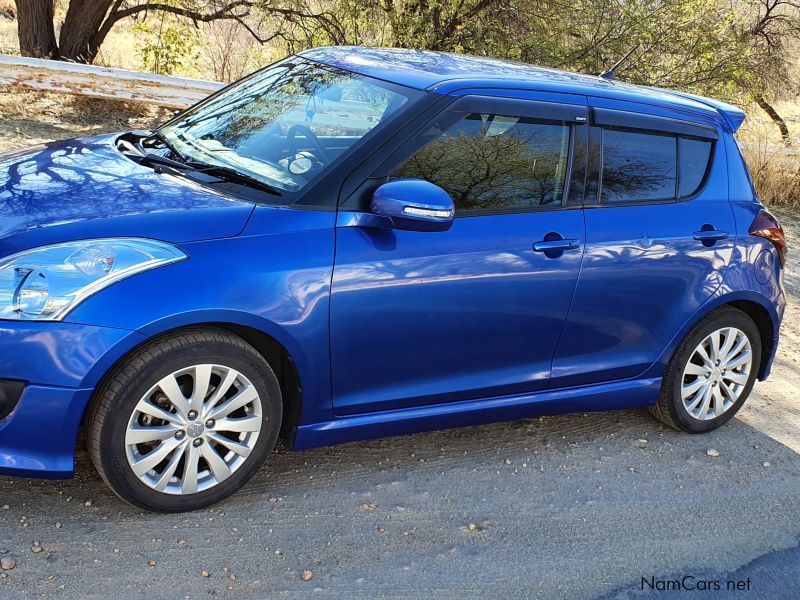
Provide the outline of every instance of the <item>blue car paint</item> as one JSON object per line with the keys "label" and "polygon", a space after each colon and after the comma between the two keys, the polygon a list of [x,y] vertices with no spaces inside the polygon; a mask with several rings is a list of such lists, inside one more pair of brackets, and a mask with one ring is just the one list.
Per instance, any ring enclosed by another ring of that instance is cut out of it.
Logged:
{"label": "blue car paint", "polygon": [[[547,387],[551,362],[578,278],[582,254],[580,249],[566,251],[555,259],[532,251],[532,244],[555,230],[582,243],[585,238],[584,215],[581,209],[457,218],[449,231],[435,233],[338,227],[337,232],[336,263],[332,284],[330,321],[334,411],[339,415],[529,392]],[[481,352],[475,352],[476,340],[480,340]]]}
{"label": "blue car paint", "polygon": [[52,142],[30,154],[13,153],[10,158],[0,157],[0,204],[2,211],[0,222],[0,258],[25,249],[57,242],[98,237],[145,237],[178,243],[201,239],[235,236],[243,230],[254,208],[253,204],[223,195],[208,188],[166,174],[158,175],[150,168],[139,165],[121,155],[114,145],[117,136],[105,135],[78,140]]}
{"label": "blue car paint", "polygon": [[[0,257],[45,244],[92,237],[137,236],[176,242],[191,258],[123,280],[84,301],[61,323],[0,322],[0,377],[29,383],[12,415],[0,421],[0,473],[64,478],[72,472],[74,438],[93,390],[111,367],[146,340],[180,327],[208,323],[238,325],[266,333],[285,348],[296,366],[302,391],[302,409],[293,446],[298,449],[368,438],[545,414],[646,406],[656,400],[664,367],[683,336],[708,311],[728,302],[747,301],[761,306],[771,321],[773,342],[760,377],[768,375],[785,304],[780,267],[759,257],[773,251],[769,243],[746,232],[760,208],[731,135],[743,118],[741,111],[723,103],[586,76],[491,60],[406,50],[330,48],[303,52],[305,58],[432,93],[419,100],[419,114],[438,111],[455,97],[475,95],[585,104],[680,118],[712,126],[720,132],[711,179],[698,197],[681,204],[569,209],[492,217],[458,217],[449,231],[430,233],[359,228],[359,211],[331,209],[347,199],[347,178],[382,148],[400,143],[411,129],[406,122],[389,127],[370,145],[355,151],[294,207],[259,206],[135,164],[116,151],[113,135],[57,143],[0,157]],[[533,252],[530,245],[555,230],[580,240],[580,248],[553,258]],[[704,224],[706,213],[734,234],[708,253],[687,235]],[[655,256],[674,262],[674,277],[654,278],[647,262]],[[487,352],[478,360],[464,350],[472,336],[481,336]],[[626,211],[624,230],[615,211]],[[416,123],[423,118],[410,111],[407,118]],[[424,300],[428,311],[412,310]],[[536,340],[523,333],[537,328]]]}

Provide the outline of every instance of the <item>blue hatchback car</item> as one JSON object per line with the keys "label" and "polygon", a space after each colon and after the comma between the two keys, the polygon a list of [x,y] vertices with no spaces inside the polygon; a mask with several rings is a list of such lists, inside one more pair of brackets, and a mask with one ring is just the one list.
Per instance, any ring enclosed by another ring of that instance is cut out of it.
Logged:
{"label": "blue hatchback car", "polygon": [[57,142],[0,156],[0,472],[10,476],[71,477],[77,432],[83,426],[92,460],[103,479],[120,497],[143,510],[178,511],[201,508],[232,494],[262,467],[279,438],[293,449],[546,414],[646,407],[667,425],[689,433],[708,432],[729,420],[741,407],[756,380],[768,377],[785,305],[782,278],[787,248],[781,227],[758,201],[733,134],[745,117],[736,107],[704,98],[498,60],[407,50],[335,47],[307,51],[268,67],[211,96],[156,130]]}

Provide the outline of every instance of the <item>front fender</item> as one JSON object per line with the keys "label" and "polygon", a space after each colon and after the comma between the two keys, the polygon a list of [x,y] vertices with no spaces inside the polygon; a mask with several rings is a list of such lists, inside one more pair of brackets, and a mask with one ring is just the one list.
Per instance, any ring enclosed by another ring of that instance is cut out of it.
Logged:
{"label": "front fender", "polygon": [[[78,306],[67,318],[70,322],[133,330],[148,339],[177,328],[210,323],[241,325],[262,331],[280,343],[292,357],[302,382],[304,393],[304,419],[330,418],[331,414],[328,308],[333,258],[333,223],[330,227],[270,235],[246,236],[184,244],[191,259],[142,273],[112,285]],[[333,213],[325,213],[332,220]]]}

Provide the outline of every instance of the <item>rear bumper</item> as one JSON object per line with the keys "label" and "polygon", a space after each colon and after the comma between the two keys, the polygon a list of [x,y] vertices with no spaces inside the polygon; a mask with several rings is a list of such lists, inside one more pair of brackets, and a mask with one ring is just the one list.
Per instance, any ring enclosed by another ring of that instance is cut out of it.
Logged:
{"label": "rear bumper", "polygon": [[25,383],[24,390],[8,415],[0,420],[0,474],[26,477],[65,478],[72,476],[74,465],[74,449],[78,428],[94,388],[110,367],[125,354],[145,339],[141,334],[128,330],[64,323],[32,323],[0,321],[0,380],[10,380]]}

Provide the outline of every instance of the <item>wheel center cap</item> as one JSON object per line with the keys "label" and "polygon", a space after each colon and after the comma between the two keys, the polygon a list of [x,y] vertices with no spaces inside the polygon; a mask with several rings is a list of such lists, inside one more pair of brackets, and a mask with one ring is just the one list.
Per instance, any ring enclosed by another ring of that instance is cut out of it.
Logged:
{"label": "wheel center cap", "polygon": [[712,376],[713,380],[718,381],[721,379],[721,373],[719,368],[715,366],[712,370]]}
{"label": "wheel center cap", "polygon": [[187,428],[187,434],[192,438],[196,438],[203,434],[205,427],[202,421],[196,421],[189,424]]}

